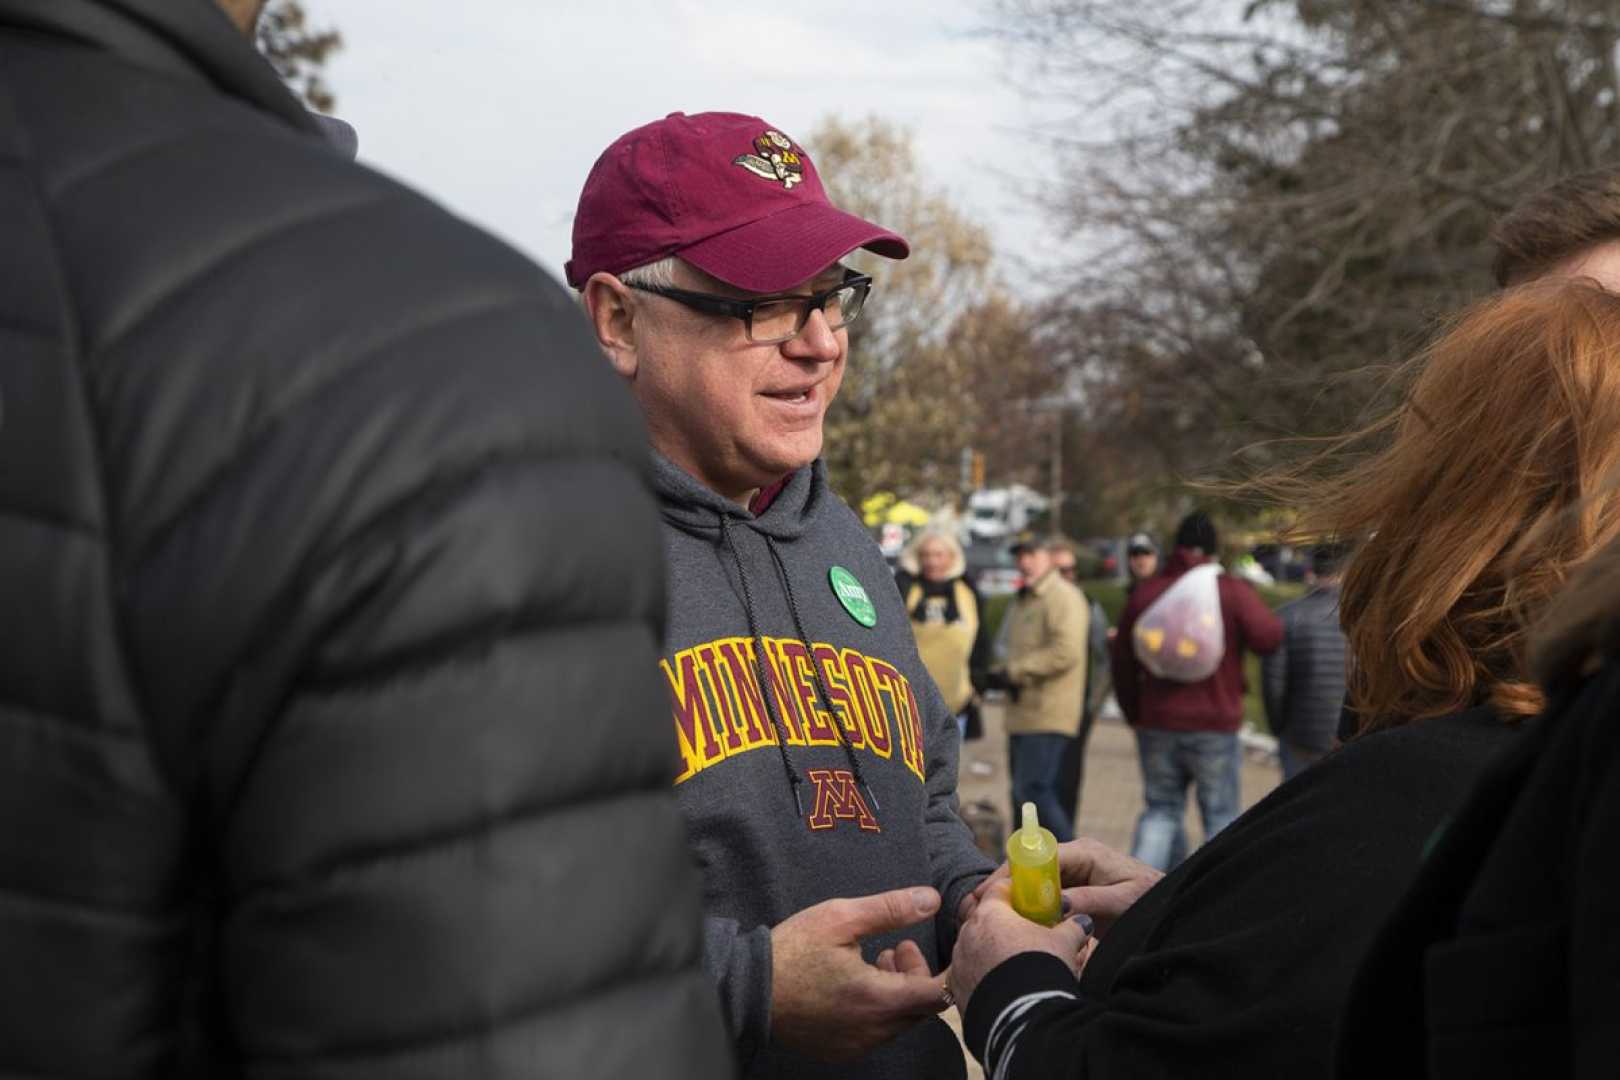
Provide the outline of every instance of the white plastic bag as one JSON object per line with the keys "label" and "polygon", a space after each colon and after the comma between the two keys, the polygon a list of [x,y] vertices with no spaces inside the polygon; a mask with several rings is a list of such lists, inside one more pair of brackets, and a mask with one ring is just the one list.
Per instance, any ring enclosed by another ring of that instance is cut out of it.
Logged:
{"label": "white plastic bag", "polygon": [[1197,682],[1212,676],[1224,654],[1224,630],[1217,579],[1222,571],[1218,563],[1206,563],[1186,571],[1138,617],[1133,630],[1134,654],[1147,670],[1157,677],[1184,683]]}

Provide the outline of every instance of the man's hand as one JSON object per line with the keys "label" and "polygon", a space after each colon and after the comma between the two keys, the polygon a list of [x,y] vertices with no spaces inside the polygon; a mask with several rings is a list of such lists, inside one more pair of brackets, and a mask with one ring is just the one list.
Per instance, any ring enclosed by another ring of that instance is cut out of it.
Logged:
{"label": "man's hand", "polygon": [[1020,953],[1035,951],[1048,953],[1062,960],[1078,975],[1089,957],[1092,940],[1082,917],[1066,918],[1050,929],[1016,914],[1010,903],[1010,882],[1003,877],[987,883],[986,890],[958,937],[949,974],[949,985],[961,1011],[965,1016],[970,997],[984,976],[1004,961]]}
{"label": "man's hand", "polygon": [[996,667],[989,670],[983,677],[984,689],[989,690],[997,690],[1009,693],[1013,688],[1013,684],[1005,668],[1001,667]]}
{"label": "man's hand", "polygon": [[[1058,845],[1058,856],[1066,912],[1088,915],[1094,922],[1094,932],[1100,939],[1126,910],[1164,876],[1162,872],[1089,838],[1083,838]],[[972,905],[964,899],[963,910],[970,913],[996,883],[1008,879],[1008,866],[1004,863],[971,893]]]}
{"label": "man's hand", "polygon": [[772,929],[773,990],[772,997],[772,1040],[797,1052],[830,1063],[853,1061],[945,1007],[945,977],[932,975],[918,946],[909,940],[882,954],[876,967],[863,961],[858,940],[865,936],[903,928],[936,915],[941,897],[933,888],[916,887],[856,898],[832,899],[800,911]]}

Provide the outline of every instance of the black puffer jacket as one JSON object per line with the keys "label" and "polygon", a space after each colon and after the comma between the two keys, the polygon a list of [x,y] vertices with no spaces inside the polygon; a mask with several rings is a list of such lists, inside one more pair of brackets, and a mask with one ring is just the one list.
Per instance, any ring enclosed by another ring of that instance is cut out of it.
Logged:
{"label": "black puffer jacket", "polygon": [[727,1042],[699,964],[699,893],[669,789],[674,757],[655,668],[662,601],[659,538],[632,409],[597,358],[567,297],[527,261],[411,193],[332,154],[268,69],[208,0],[0,0],[0,711],[0,1075],[63,1078],[207,1076],[276,1078],[711,1077],[728,1073]]}

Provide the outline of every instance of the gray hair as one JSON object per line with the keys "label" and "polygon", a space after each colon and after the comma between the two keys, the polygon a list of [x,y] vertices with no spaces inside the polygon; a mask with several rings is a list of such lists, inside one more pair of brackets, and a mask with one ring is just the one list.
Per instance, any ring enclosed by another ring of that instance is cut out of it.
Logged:
{"label": "gray hair", "polygon": [[620,281],[627,285],[666,288],[676,287],[675,273],[679,258],[672,255],[631,269],[617,275]]}
{"label": "gray hair", "polygon": [[[667,257],[633,268],[616,275],[622,283],[627,285],[657,288],[669,288],[676,287],[675,276],[676,267],[680,260],[675,255]],[[576,292],[577,301],[583,306],[585,302],[584,282]]]}

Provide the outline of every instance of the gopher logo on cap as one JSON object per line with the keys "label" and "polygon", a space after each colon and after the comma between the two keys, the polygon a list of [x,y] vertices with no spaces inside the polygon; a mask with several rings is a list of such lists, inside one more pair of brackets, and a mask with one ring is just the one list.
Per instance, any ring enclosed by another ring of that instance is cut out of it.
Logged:
{"label": "gopher logo on cap", "polygon": [[777,131],[769,129],[753,141],[758,154],[741,154],[734,159],[733,163],[764,179],[781,183],[788,191],[804,179],[804,168],[802,158],[788,138]]}

